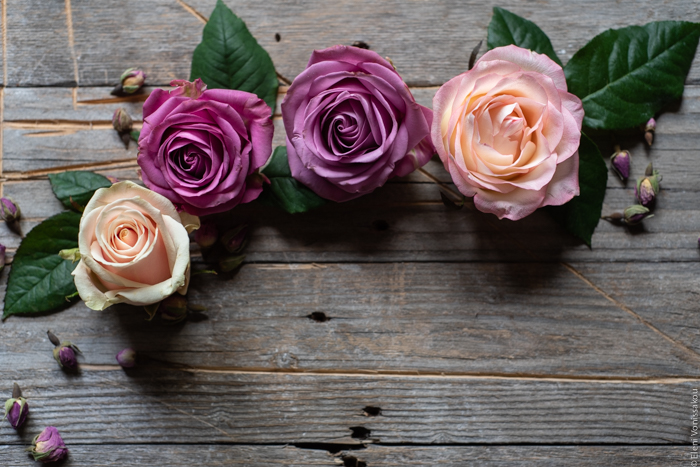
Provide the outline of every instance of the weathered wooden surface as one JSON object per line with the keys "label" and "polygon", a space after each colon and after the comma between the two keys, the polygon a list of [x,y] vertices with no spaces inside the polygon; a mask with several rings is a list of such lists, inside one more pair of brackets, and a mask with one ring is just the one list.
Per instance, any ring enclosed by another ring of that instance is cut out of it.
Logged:
{"label": "weathered wooden surface", "polygon": [[[567,465],[588,466],[607,466],[630,465],[649,467],[664,465],[690,466],[687,446],[664,447],[660,446],[610,447],[593,446],[569,447],[512,446],[506,447],[388,447],[371,445],[364,449],[331,453],[311,448],[288,446],[249,446],[160,444],[156,446],[138,445],[134,446],[108,445],[104,447],[92,445],[78,445],[72,447],[70,458],[62,466],[67,467],[95,467],[97,458],[104,466],[104,459],[107,455],[113,464],[123,467],[141,467],[147,465],[166,465],[176,467],[191,467],[191,458],[195,455],[200,465],[245,465],[251,467],[283,466],[292,467],[322,466],[327,467],[365,467],[375,465],[391,466],[492,467],[515,464],[527,467],[547,467]],[[18,453],[14,446],[0,446],[0,461],[6,467],[19,467],[27,465],[27,453]]]}
{"label": "weathered wooden surface", "polygon": [[[58,426],[72,452],[66,466],[195,465],[303,466],[690,465],[693,390],[700,387],[698,236],[700,232],[700,53],[688,76],[684,99],[659,118],[654,147],[646,150],[639,134],[618,134],[601,149],[608,154],[614,142],[633,150],[633,176],[626,186],[611,173],[603,212],[621,210],[634,200],[633,182],[651,160],[664,176],[655,216],[641,228],[625,229],[601,221],[590,249],[569,236],[543,212],[513,224],[467,209],[452,211],[442,205],[437,188],[418,172],[394,181],[367,197],[295,217],[253,202],[217,219],[222,225],[251,224],[247,261],[236,275],[195,278],[190,299],[209,308],[200,318],[174,327],[144,320],[143,311],[124,306],[96,313],[79,303],[60,313],[34,318],[12,317],[0,325],[0,394],[10,394],[13,380],[23,387],[32,409],[27,428],[18,434],[5,423],[0,424],[0,466],[33,465],[22,449],[46,424]],[[114,109],[124,105],[139,123],[146,92],[189,74],[189,61],[214,0],[88,1],[7,0],[2,2],[1,187],[22,206],[24,232],[63,209],[51,193],[46,174],[80,168],[136,181],[136,144],[126,151],[109,124]],[[394,61],[420,103],[430,106],[436,87],[464,69],[472,47],[485,36],[493,4],[461,1],[249,2],[226,0],[270,53],[279,73],[290,80],[302,70],[312,49],[361,40]],[[510,0],[497,4],[536,22],[547,32],[564,62],[593,35],[606,29],[664,19],[699,19],[698,2],[604,1],[523,3]],[[78,344],[84,352],[80,374],[63,374],[52,359],[46,329]],[[119,100],[108,94],[123,69],[137,64],[146,70],[150,86],[143,94]],[[131,345],[144,357],[139,367],[126,373],[115,365],[114,354]],[[0,225],[0,240],[11,259],[20,239]],[[425,168],[441,181],[450,181],[438,160]],[[285,142],[278,106],[275,116],[275,145]],[[206,268],[194,244],[194,269]],[[9,266],[0,275],[0,284],[5,285]]]}

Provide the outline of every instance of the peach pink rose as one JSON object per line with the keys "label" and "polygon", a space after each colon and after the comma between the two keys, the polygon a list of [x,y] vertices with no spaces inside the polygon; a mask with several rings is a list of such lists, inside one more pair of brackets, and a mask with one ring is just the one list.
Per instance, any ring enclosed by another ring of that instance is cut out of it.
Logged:
{"label": "peach pink rose", "polygon": [[79,238],[80,262],[73,273],[77,291],[90,309],[102,310],[114,304],[149,305],[160,301],[176,292],[186,294],[189,280],[190,258],[188,231],[196,229],[199,225],[199,218],[183,213],[178,213],[172,202],[163,196],[128,181],[124,181],[96,191],[83,213],[80,223]]}
{"label": "peach pink rose", "polygon": [[433,101],[434,117],[431,132],[433,142],[442,161],[460,192],[474,198],[474,204],[479,210],[513,220],[521,219],[543,206],[564,204],[579,194],[578,173],[579,162],[578,150],[584,113],[580,99],[569,93],[562,68],[547,56],[511,45],[494,49],[484,54],[471,70],[451,79],[439,89]]}

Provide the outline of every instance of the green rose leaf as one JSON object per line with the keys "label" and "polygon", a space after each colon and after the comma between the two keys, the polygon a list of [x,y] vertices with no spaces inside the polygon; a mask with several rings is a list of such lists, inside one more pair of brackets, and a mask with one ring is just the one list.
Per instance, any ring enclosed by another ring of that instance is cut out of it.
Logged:
{"label": "green rose leaf", "polygon": [[663,21],[650,23],[644,26],[633,26],[615,30],[607,30],[594,38],[574,55],[564,68],[569,91],[582,99],[585,114],[583,125],[596,129],[618,129],[631,128],[646,122],[667,103],[682,96],[685,78],[693,60],[700,35],[700,24],[687,22]]}
{"label": "green rose leaf", "polygon": [[39,313],[54,310],[68,303],[66,297],[76,293],[76,289],[71,273],[78,264],[61,258],[58,254],[61,250],[78,248],[78,234],[81,215],[68,211],[49,218],[31,230],[23,240],[14,258],[8,280],[4,303],[3,320],[11,315]]}
{"label": "green rose leaf", "polygon": [[243,21],[234,14],[222,1],[218,0],[216,6],[203,31],[202,42],[195,48],[191,68],[190,81],[201,78],[208,87],[239,90],[255,93],[269,105],[274,111],[279,83],[273,63],[270,57],[251,34]]}
{"label": "green rose leaf", "polygon": [[49,178],[53,192],[66,208],[78,211],[85,207],[97,189],[113,185],[107,178],[101,175],[86,171],[71,171],[55,174],[49,174]]}
{"label": "green rose leaf", "polygon": [[579,150],[579,178],[580,194],[564,205],[547,208],[556,220],[571,233],[584,241],[590,247],[592,235],[600,219],[607,182],[608,170],[603,158],[596,144],[584,134],[582,134]]}
{"label": "green rose leaf", "polygon": [[510,45],[514,45],[531,50],[538,53],[546,55],[558,64],[562,64],[555,52],[548,36],[534,23],[504,9],[499,7],[494,7],[492,19],[488,27],[487,45],[489,49]]}
{"label": "green rose leaf", "polygon": [[269,179],[270,183],[264,185],[263,192],[260,198],[262,202],[279,207],[292,214],[304,212],[321,206],[326,203],[326,200],[320,197],[311,190],[293,178],[289,166],[287,155],[287,151],[285,146],[278,146],[275,149],[268,164],[261,172]]}

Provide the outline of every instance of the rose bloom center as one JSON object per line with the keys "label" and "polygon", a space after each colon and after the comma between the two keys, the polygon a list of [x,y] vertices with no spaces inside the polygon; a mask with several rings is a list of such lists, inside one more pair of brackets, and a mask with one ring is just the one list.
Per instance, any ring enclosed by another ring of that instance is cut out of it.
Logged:
{"label": "rose bloom center", "polygon": [[135,245],[138,239],[138,234],[131,228],[124,226],[120,226],[118,229],[118,235],[119,239],[131,247]]}

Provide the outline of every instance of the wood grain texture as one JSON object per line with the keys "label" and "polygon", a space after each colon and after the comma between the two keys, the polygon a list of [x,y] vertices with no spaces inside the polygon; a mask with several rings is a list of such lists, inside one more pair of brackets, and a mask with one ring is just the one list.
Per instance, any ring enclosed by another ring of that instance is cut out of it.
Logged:
{"label": "wood grain texture", "polygon": [[[426,263],[365,264],[249,264],[233,277],[196,276],[190,288],[189,299],[208,308],[204,316],[183,326],[169,327],[158,321],[146,322],[143,309],[121,306],[100,313],[91,311],[81,302],[65,311],[39,319],[12,317],[4,322],[0,356],[19,368],[45,366],[50,347],[45,334],[48,328],[63,339],[74,341],[85,353],[85,362],[92,365],[113,365],[115,353],[130,346],[147,356],[179,365],[246,369],[310,371],[412,372],[438,374],[563,376],[597,378],[634,378],[693,377],[700,367],[700,356],[684,350],[683,345],[700,352],[700,343],[690,331],[700,326],[700,317],[692,312],[693,293],[674,289],[658,292],[653,302],[665,307],[640,306],[638,311],[678,341],[674,344],[617,307],[560,266],[550,264],[486,263],[453,264]],[[629,297],[619,292],[621,283],[633,294],[646,294],[647,281],[617,280],[622,265],[597,264],[591,267],[594,280],[623,300]],[[680,284],[692,282],[694,265],[663,264],[631,266],[643,277],[666,276]],[[667,318],[666,305],[688,303],[686,308]],[[319,323],[308,317],[315,312],[323,313],[329,321]]]}
{"label": "wood grain texture", "polygon": [[[566,381],[429,377],[395,377],[364,375],[316,375],[228,373],[224,371],[181,371],[145,365],[127,373],[120,368],[109,371],[83,370],[79,376],[66,376],[54,363],[53,367],[3,371],[4,378],[20,383],[32,409],[20,440],[7,422],[0,425],[0,435],[6,444],[25,444],[46,425],[60,426],[66,444],[179,443],[288,443],[365,444],[369,443],[450,444],[516,444],[531,443],[562,444],[685,444],[690,442],[692,388],[700,381],[645,384],[622,382]],[[363,410],[368,405],[381,408],[381,416],[368,417]]]}
{"label": "wood grain texture", "polygon": [[[197,465],[208,466],[237,466],[258,467],[277,466],[300,467],[312,466],[335,467],[339,466],[332,454],[322,450],[302,449],[291,446],[261,446],[189,445],[165,444],[160,443],[156,445],[69,445],[69,458],[60,466],[65,467],[94,467],[98,465],[102,467],[112,466],[125,467],[161,466],[180,467],[192,467],[196,461]],[[33,463],[30,456],[18,446],[0,446],[0,464],[6,467],[25,467]]]}
{"label": "wood grain texture", "polygon": [[[119,465],[441,466],[686,465],[689,459],[693,389],[700,387],[700,318],[697,312],[697,237],[700,232],[700,129],[700,58],[695,58],[683,99],[660,116],[653,148],[643,147],[640,132],[619,133],[599,141],[606,157],[615,143],[633,151],[632,178],[626,185],[610,173],[603,213],[620,210],[633,202],[633,183],[651,160],[664,176],[654,218],[634,230],[600,222],[590,250],[569,236],[541,211],[516,224],[466,209],[451,212],[442,205],[437,188],[418,172],[396,180],[369,196],[295,217],[252,202],[216,219],[222,227],[246,222],[252,226],[247,261],[237,274],[194,278],[189,299],[209,309],[197,318],[176,326],[144,321],[144,311],[124,305],[96,313],[79,303],[64,311],[36,318],[11,317],[0,325],[0,394],[17,381],[30,401],[31,412],[26,429],[18,433],[0,422],[0,465],[18,466],[34,464],[22,450],[45,425],[56,425],[72,451],[66,466]],[[209,16],[215,0],[87,1],[4,0],[3,63],[7,72],[2,91],[2,191],[22,205],[24,232],[63,209],[51,192],[46,174],[77,167],[136,181],[136,144],[126,151],[109,124],[114,110],[123,105],[139,124],[147,92],[188,75],[192,51],[200,39],[203,23],[194,13]],[[318,3],[307,0],[258,2],[224,0],[245,21],[285,78],[301,73],[312,49],[362,40],[395,63],[419,103],[430,107],[437,86],[464,70],[472,47],[485,36],[493,4],[453,0]],[[700,7],[694,0],[653,1],[507,2],[498,4],[535,22],[547,32],[563,61],[603,29],[664,19],[698,19]],[[64,374],[52,359],[46,329],[81,346],[81,373]],[[122,71],[131,65],[145,68],[149,85],[142,94],[120,100],[108,94]],[[125,372],[115,365],[115,353],[131,345],[141,357],[138,368]],[[0,224],[0,240],[12,257],[20,239]],[[279,105],[286,89],[281,88],[275,115],[275,144],[285,144]],[[439,160],[425,167],[441,181],[451,181]],[[194,243],[194,269],[206,267]],[[0,297],[4,292],[9,266],[0,275]],[[363,408],[381,407],[381,415],[369,416]],[[331,319],[321,322],[309,318],[313,312]]]}
{"label": "wood grain texture", "polygon": [[625,447],[619,446],[544,447],[536,446],[483,447],[388,447],[371,445],[366,450],[341,452],[336,456],[346,461],[345,465],[358,466],[364,461],[367,467],[382,466],[421,466],[460,467],[464,466],[485,467],[500,467],[510,465],[529,467],[546,467],[576,465],[581,466],[662,466],[689,465],[691,450],[686,446],[665,447],[653,446]]}
{"label": "wood grain texture", "polygon": [[[68,467],[95,467],[95,459],[99,459],[99,466],[137,467],[156,465],[166,465],[174,467],[191,467],[193,457],[202,465],[244,465],[250,467],[285,466],[290,467],[322,466],[327,467],[349,466],[354,467],[434,466],[449,467],[498,467],[515,464],[527,467],[549,467],[574,464],[578,466],[618,466],[631,465],[645,467],[653,467],[663,465],[689,465],[690,453],[688,446],[637,446],[633,447],[617,446],[590,446],[574,447],[552,446],[520,446],[498,447],[483,446],[457,447],[401,447],[370,445],[363,449],[342,451],[335,453],[293,446],[266,446],[192,445],[160,444],[156,446],[138,445],[110,445],[102,447],[93,445],[70,445],[70,458],[61,466]],[[16,446],[0,446],[0,462],[7,467],[23,467],[28,465],[27,454]]]}
{"label": "wood grain texture", "polygon": [[[383,56],[390,56],[406,81],[413,86],[439,85],[466,69],[470,52],[477,42],[485,38],[494,3],[452,0],[435,3],[410,0],[336,2],[331,9],[311,0],[288,2],[278,0],[261,3],[227,0],[227,4],[243,19],[262,46],[269,52],[278,71],[290,80],[304,69],[312,50],[362,40]],[[81,85],[114,85],[124,69],[136,65],[144,67],[151,84],[164,85],[176,78],[188,78],[192,51],[200,40],[203,23],[175,0],[125,0],[118,2],[72,2],[74,49]],[[656,20],[684,20],[698,18],[698,4],[692,0],[665,2],[662,8],[652,0],[609,2],[597,0],[574,3],[552,0],[531,4],[508,0],[497,4],[535,22],[551,37],[555,49],[564,62],[595,35],[611,27],[621,27]],[[8,7],[8,86],[59,85],[75,82],[74,69],[64,26],[66,20],[63,2],[45,2],[41,0],[24,0]],[[208,18],[215,5],[214,0],[191,0],[186,3]],[[700,61],[696,58],[688,78],[689,84],[700,84]],[[49,29],[40,27],[48,17],[57,25]],[[281,40],[277,42],[274,34],[280,34]]]}

